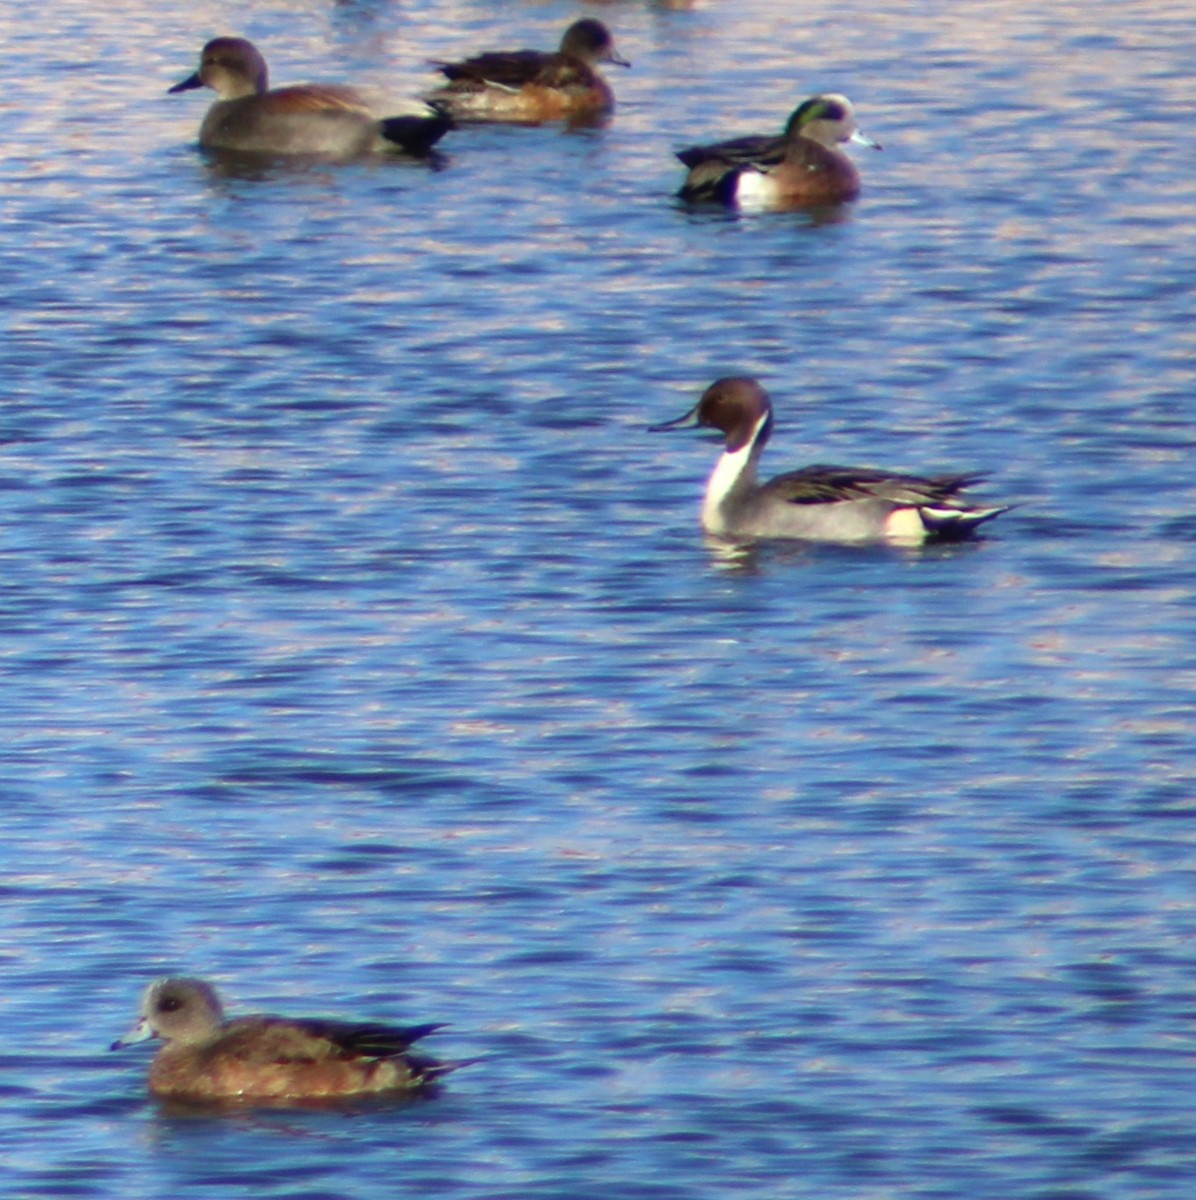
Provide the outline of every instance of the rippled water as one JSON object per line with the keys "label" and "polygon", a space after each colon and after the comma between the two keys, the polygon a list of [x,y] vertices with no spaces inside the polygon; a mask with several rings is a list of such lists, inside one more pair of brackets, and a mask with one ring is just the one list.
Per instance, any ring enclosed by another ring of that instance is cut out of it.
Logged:
{"label": "rippled water", "polygon": [[[8,69],[3,130],[0,615],[6,1052],[0,1154],[11,1197],[521,1198],[910,1197],[1082,1200],[1190,1195],[1196,1164],[1194,697],[1193,233],[1190,11],[1167,3],[863,5],[741,0],[679,10],[630,2],[596,7],[635,69],[613,75],[621,107],[605,130],[469,129],[446,138],[444,164],[224,171],[193,147],[204,99],[164,95],[216,32],[257,40],[279,81],[351,79],[399,97],[429,82],[421,62],[496,44],[552,44],[580,8],[562,3],[351,3],[39,6],[17,0],[1,16]],[[235,1008],[450,1023],[434,1046],[445,1058],[484,1056],[428,1103],[334,1112],[191,1115],[160,1108],[144,1095],[145,1055],[108,1053],[147,979],[172,969],[212,977]],[[987,471],[986,496],[1016,506],[975,546],[918,553],[790,546],[727,560],[703,543],[695,510],[714,446],[645,434],[728,370],[759,374],[778,401],[771,469],[821,460]],[[847,91],[883,154],[856,150],[866,190],[840,221],[682,211],[675,146],[779,126],[800,96]]]}

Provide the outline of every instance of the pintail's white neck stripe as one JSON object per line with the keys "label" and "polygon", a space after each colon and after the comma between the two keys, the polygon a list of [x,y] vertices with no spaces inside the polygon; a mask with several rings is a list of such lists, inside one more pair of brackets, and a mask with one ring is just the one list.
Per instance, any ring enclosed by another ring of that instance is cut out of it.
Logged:
{"label": "pintail's white neck stripe", "polygon": [[716,463],[707,483],[702,512],[702,523],[708,531],[716,533],[723,531],[726,525],[722,510],[725,501],[736,488],[745,483],[752,485],[755,472],[754,463],[759,450],[759,438],[770,420],[770,414],[766,411],[758,419],[747,442],[736,451],[725,450]]}

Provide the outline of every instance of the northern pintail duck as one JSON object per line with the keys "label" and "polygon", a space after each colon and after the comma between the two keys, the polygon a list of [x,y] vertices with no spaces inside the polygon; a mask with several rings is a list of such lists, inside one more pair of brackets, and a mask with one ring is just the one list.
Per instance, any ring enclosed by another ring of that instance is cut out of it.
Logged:
{"label": "northern pintail duck", "polygon": [[858,170],[838,145],[851,141],[880,149],[879,145],[858,130],[853,106],[845,96],[831,93],[809,98],[794,111],[780,136],[745,136],[713,144],[691,147],[677,152],[677,156],[690,170],[679,194],[686,201],[716,201],[729,205],[774,205],[818,206],[835,204],[855,198],[861,188]]}
{"label": "northern pintail duck", "polygon": [[325,1020],[255,1015],[226,1020],[220,999],[211,984],[195,978],[173,977],[153,981],[143,995],[140,1019],[129,1033],[112,1044],[113,1050],[156,1037],[164,1041],[150,1068],[149,1090],[159,1097],[208,1101],[279,1101],[335,1098],[390,1092],[412,1092],[425,1088],[455,1066],[410,1053],[411,1045],[442,1026],[433,1023],[406,1028]]}
{"label": "northern pintail duck", "polygon": [[616,51],[609,29],[597,19],[583,18],[568,27],[556,52],[528,50],[488,52],[463,61],[432,63],[450,82],[426,97],[462,120],[501,122],[527,122],[600,116],[614,108],[614,94],[595,66],[601,62],[630,66]]}
{"label": "northern pintail duck", "polygon": [[655,431],[699,427],[715,428],[725,436],[725,448],[708,481],[700,517],[705,531],[726,540],[787,539],[855,543],[890,541],[903,544],[918,544],[931,539],[958,540],[970,535],[978,526],[1007,510],[1003,507],[975,507],[960,494],[981,476],[965,474],[924,477],[863,468],[815,465],[782,474],[763,484],[757,481],[757,464],[772,429],[772,405],[766,392],[753,377],[730,377],[717,380],[705,391],[694,408],[680,418],[650,428]]}
{"label": "northern pintail duck", "polygon": [[273,155],[308,155],[348,159],[387,148],[425,155],[454,123],[443,110],[422,106],[421,114],[378,118],[356,90],[345,86],[314,84],[269,89],[267,63],[251,41],[235,37],[217,37],[203,47],[198,71],[169,89],[170,94],[206,86],[218,94],[201,124],[199,144],[214,150]]}

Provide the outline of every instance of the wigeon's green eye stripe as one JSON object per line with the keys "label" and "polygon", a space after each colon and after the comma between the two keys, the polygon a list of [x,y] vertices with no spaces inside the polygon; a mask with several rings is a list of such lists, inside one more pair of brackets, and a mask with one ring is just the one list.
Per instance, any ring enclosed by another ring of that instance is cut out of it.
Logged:
{"label": "wigeon's green eye stripe", "polygon": [[968,502],[961,493],[981,478],[973,474],[921,476],[854,467],[812,466],[783,474],[763,484],[757,481],[757,465],[772,428],[772,404],[766,392],[753,377],[737,376],[718,379],[703,393],[694,409],[678,419],[651,427],[658,430],[703,426],[714,427],[724,434],[724,450],[708,480],[702,508],[702,525],[708,534],[734,542],[781,538],[854,544],[884,542],[910,545],[933,540],[958,540],[970,536],[980,526],[1008,509],[1000,506],[979,507]]}
{"label": "wigeon's green eye stripe", "polygon": [[614,93],[597,68],[600,63],[630,66],[616,51],[609,29],[599,20],[584,18],[567,27],[557,51],[518,50],[486,52],[461,61],[437,61],[432,64],[450,81],[424,97],[461,121],[482,122],[533,123],[563,119],[575,122],[602,119],[614,109]]}
{"label": "wigeon's green eye stripe", "polygon": [[797,108],[790,119],[789,126],[799,128],[809,120],[820,114],[824,103],[816,97],[806,101]]}
{"label": "wigeon's green eye stripe", "polygon": [[113,1043],[113,1050],[156,1037],[163,1043],[150,1069],[149,1088],[156,1096],[196,1101],[284,1103],[392,1092],[409,1094],[429,1089],[439,1078],[465,1063],[443,1063],[412,1050],[414,1043],[443,1027],[434,1023],[407,1027],[317,1019],[253,1015],[226,1020],[220,998],[210,983],[189,977],[171,977],[152,982],[143,995],[140,1018],[129,1034]]}

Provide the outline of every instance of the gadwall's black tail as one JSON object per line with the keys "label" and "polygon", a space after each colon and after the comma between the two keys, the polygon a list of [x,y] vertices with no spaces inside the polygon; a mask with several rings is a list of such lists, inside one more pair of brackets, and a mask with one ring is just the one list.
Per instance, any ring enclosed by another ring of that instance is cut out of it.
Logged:
{"label": "gadwall's black tail", "polygon": [[428,101],[430,112],[426,115],[403,115],[381,119],[380,126],[382,135],[408,153],[419,156],[429,154],[438,141],[448,132],[456,127],[453,117],[442,105],[435,101]]}

